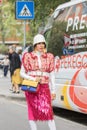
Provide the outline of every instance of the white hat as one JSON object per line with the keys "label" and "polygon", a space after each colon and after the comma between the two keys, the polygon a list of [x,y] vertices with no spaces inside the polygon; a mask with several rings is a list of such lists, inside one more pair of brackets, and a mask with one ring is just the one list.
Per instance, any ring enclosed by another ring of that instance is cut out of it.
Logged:
{"label": "white hat", "polygon": [[44,42],[46,44],[45,38],[42,34],[38,34],[34,37],[33,44],[34,45],[38,44],[36,43]]}

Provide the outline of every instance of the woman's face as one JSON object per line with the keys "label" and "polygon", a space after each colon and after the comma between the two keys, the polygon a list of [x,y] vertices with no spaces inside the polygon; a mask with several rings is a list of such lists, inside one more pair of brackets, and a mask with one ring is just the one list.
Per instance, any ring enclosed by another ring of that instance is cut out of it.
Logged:
{"label": "woman's face", "polygon": [[44,52],[45,47],[45,43],[42,42],[37,44],[36,43],[35,50],[40,52]]}

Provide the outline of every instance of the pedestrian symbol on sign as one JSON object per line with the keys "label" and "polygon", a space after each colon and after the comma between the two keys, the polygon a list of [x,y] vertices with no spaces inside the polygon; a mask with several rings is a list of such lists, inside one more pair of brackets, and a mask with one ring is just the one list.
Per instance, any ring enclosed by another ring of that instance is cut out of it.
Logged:
{"label": "pedestrian symbol on sign", "polygon": [[26,1],[28,2],[24,1],[17,1],[16,4],[15,8],[16,6],[16,19],[26,20],[30,19],[28,20],[33,19],[34,19],[34,2],[32,1]]}
{"label": "pedestrian symbol on sign", "polygon": [[20,13],[19,16],[32,16],[32,15],[26,4],[25,4]]}

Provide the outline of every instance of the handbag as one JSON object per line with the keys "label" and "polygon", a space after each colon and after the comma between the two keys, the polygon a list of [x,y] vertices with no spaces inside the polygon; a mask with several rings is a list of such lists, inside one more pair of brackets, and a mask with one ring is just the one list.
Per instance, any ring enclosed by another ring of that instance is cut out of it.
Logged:
{"label": "handbag", "polygon": [[38,90],[38,84],[40,84],[36,81],[24,79],[21,86],[21,90],[26,91],[33,92],[37,92]]}

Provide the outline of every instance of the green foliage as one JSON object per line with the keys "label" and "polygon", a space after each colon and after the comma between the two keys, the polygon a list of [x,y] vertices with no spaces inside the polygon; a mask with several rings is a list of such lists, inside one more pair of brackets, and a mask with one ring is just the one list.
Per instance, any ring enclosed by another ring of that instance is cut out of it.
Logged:
{"label": "green foliage", "polygon": [[[34,0],[35,4],[35,19],[30,22],[32,22],[32,26],[33,34],[37,33],[39,27],[44,27],[46,25],[47,21],[47,19],[53,12],[58,5],[64,3],[65,1],[65,0],[59,0],[55,0],[55,3],[54,0]],[[67,1],[68,1],[70,0],[66,0],[67,3]]]}
{"label": "green foliage", "polygon": [[[45,36],[47,41],[48,51],[49,52],[53,53],[56,57],[57,56],[61,57],[63,54],[64,39],[64,33],[66,33],[66,24],[68,23],[59,21],[57,22],[56,22],[51,26],[53,26],[50,30],[46,32]],[[86,51],[87,49],[87,48],[78,48],[74,50],[74,54],[75,53],[83,51]],[[77,30],[72,31],[72,29],[71,27],[67,33],[70,37],[70,34],[76,34],[77,32]],[[86,28],[82,30],[78,30],[78,34],[84,32],[86,32],[87,29]],[[87,42],[85,42],[85,46],[87,46]],[[79,44],[82,45],[84,44]]]}
{"label": "green foliage", "polygon": [[5,54],[9,53],[8,52],[8,46],[2,44],[1,46],[0,44],[0,53]]}
{"label": "green foliage", "polygon": [[56,57],[58,55],[59,56],[63,55],[62,46],[63,48],[64,42],[64,34],[66,27],[66,23],[64,22],[57,22],[59,23],[54,23],[53,28],[51,30],[50,35],[48,41],[49,45],[48,43],[48,52],[52,52]]}
{"label": "green foliage", "polygon": [[[15,2],[18,0],[3,0],[3,4],[1,8],[2,14],[1,12],[0,19],[0,24],[1,22],[0,27],[0,34],[2,37],[3,44],[5,42],[6,38],[11,38],[15,36],[15,40],[17,37],[21,40],[18,42],[23,42],[23,33],[24,35],[23,28],[23,21],[19,20],[22,24],[18,25],[17,22],[18,22],[15,18]],[[38,31],[39,27],[42,27],[43,30],[43,28],[47,22],[47,18],[52,14],[55,8],[60,4],[65,2],[65,0],[55,0],[55,3],[54,0],[31,0],[34,1],[35,5],[35,16],[34,20],[29,20],[30,25],[29,23],[30,31],[28,32],[26,32],[26,41],[31,41],[31,40],[33,37]],[[30,1],[28,0],[20,0],[23,1]],[[66,0],[66,2],[68,1],[70,0]]]}

